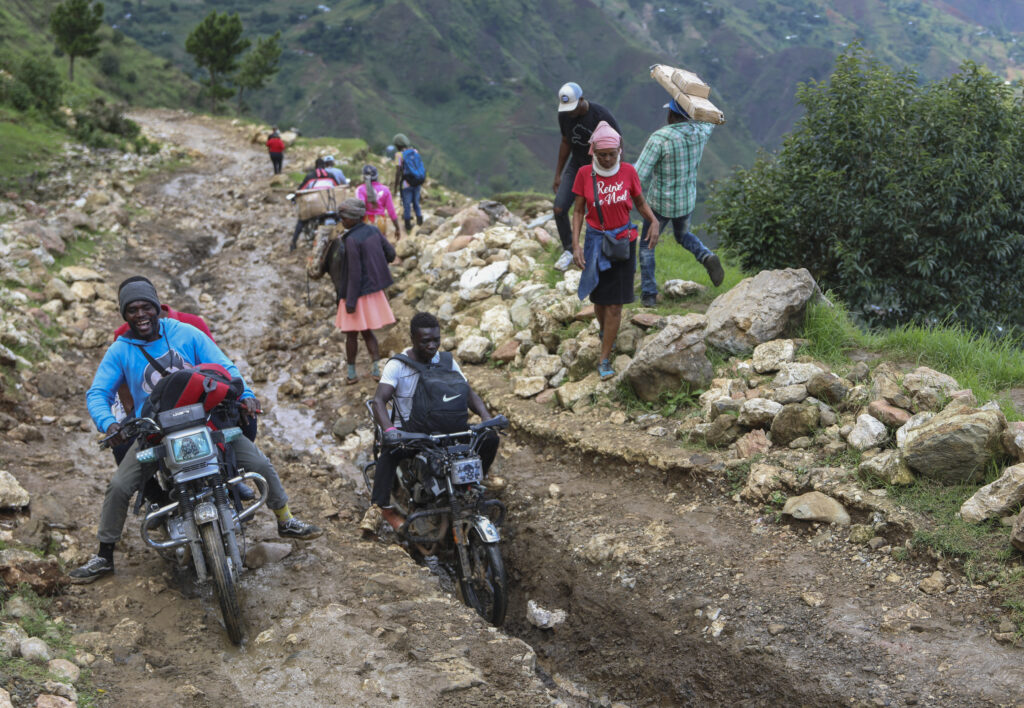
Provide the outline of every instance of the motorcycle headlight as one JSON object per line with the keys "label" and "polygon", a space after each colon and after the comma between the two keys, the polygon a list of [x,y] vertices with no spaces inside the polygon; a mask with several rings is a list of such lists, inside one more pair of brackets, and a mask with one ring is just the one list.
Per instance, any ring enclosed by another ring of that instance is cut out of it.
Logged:
{"label": "motorcycle headlight", "polygon": [[174,439],[172,443],[172,457],[176,463],[181,464],[207,457],[212,453],[213,445],[208,431],[204,430]]}

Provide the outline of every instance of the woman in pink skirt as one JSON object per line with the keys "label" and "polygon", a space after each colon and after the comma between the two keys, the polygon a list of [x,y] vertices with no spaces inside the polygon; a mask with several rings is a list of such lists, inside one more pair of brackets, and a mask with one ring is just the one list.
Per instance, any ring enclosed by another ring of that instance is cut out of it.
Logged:
{"label": "woman in pink skirt", "polygon": [[371,360],[371,374],[375,381],[380,379],[379,346],[373,331],[396,321],[384,291],[393,282],[388,265],[395,257],[395,250],[377,227],[363,221],[366,212],[364,200],[350,197],[339,204],[339,217],[346,231],[331,244],[326,260],[336,289],[338,304],[335,326],[346,334],[347,385],[358,381],[355,363],[358,350],[358,340],[361,333]]}
{"label": "woman in pink skirt", "polygon": [[386,234],[387,227],[386,214],[394,225],[396,242],[400,239],[401,234],[391,192],[388,187],[378,182],[378,169],[372,165],[367,164],[362,168],[363,182],[356,190],[356,197],[363,200],[366,204],[365,221],[376,226],[381,232]]}

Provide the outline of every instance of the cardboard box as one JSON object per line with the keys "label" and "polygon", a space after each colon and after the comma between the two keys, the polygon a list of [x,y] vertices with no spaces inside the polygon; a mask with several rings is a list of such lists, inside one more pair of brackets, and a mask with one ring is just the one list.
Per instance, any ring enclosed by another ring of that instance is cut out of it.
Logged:
{"label": "cardboard box", "polygon": [[710,92],[710,86],[701,80],[699,76],[686,70],[659,64],[651,66],[651,75],[688,114],[695,120],[717,124],[725,123],[724,113],[709,100]]}

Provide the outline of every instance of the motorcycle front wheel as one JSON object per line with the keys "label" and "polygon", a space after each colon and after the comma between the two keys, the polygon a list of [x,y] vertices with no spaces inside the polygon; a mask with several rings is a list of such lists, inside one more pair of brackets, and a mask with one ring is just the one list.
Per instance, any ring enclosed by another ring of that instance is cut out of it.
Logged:
{"label": "motorcycle front wheel", "polygon": [[495,626],[500,626],[504,622],[508,601],[508,584],[500,549],[497,543],[485,543],[474,530],[469,530],[467,552],[469,559],[469,568],[462,568],[461,554],[456,553],[459,586],[463,597],[467,605],[472,608],[482,617]]}
{"label": "motorcycle front wheel", "polygon": [[233,643],[240,644],[243,637],[242,618],[232,573],[230,571],[219,531],[214,523],[200,525],[200,531],[206,563],[214,581],[215,590],[228,636]]}

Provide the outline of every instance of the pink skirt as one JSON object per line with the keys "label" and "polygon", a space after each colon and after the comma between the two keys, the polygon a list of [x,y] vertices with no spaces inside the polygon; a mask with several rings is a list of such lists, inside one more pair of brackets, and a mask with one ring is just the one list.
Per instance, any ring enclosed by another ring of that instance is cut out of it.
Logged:
{"label": "pink skirt", "polygon": [[396,321],[385,294],[383,290],[362,296],[358,299],[354,313],[347,313],[344,298],[339,303],[335,323],[335,327],[344,332],[359,332],[379,329]]}

